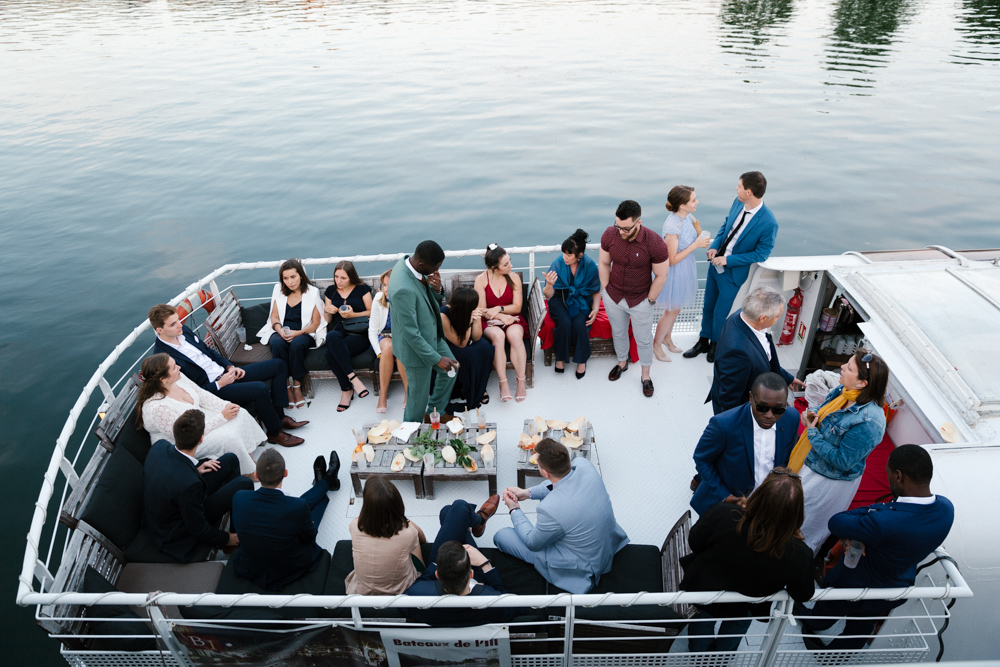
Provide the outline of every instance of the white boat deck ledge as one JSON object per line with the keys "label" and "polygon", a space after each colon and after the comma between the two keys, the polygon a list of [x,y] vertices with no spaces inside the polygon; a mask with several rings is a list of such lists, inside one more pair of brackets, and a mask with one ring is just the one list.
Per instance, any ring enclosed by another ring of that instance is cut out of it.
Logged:
{"label": "white boat deck ledge", "polygon": [[[942,382],[897,332],[896,312],[872,307],[873,294],[851,286],[865,280],[889,289],[884,277],[864,278],[876,267],[884,275],[889,264],[912,267],[929,261],[931,274],[969,262],[934,249],[874,257],[877,253],[773,259],[753,270],[743,292],[755,285],[771,285],[787,292],[800,285],[806,296],[800,319],[806,333],[778,351],[783,366],[801,377],[817,357],[822,337],[816,331],[821,311],[836,295],[845,294],[862,317],[861,330],[893,367],[890,395],[899,410],[889,431],[895,441],[924,443],[936,458],[935,489],[953,499],[959,512],[949,544],[961,545],[957,564],[941,549],[941,560],[922,572],[913,588],[885,590],[817,590],[817,599],[906,598],[868,650],[806,652],[786,592],[777,593],[771,615],[758,620],[736,654],[689,654],[685,639],[663,645],[649,631],[673,635],[684,628],[664,605],[747,599],[732,593],[647,593],[616,595],[501,596],[488,605],[563,608],[550,622],[562,629],[557,651],[518,651],[510,664],[552,667],[605,664],[691,665],[738,664],[748,665],[913,662],[927,658],[951,613],[945,603],[973,595],[959,568],[969,565],[989,581],[997,571],[997,558],[972,549],[962,522],[971,520],[961,509],[988,491],[962,490],[960,473],[985,461],[974,473],[980,477],[993,470],[1000,450],[988,436],[996,398],[983,375],[962,374]],[[672,363],[653,361],[654,397],[642,396],[639,365],[632,365],[617,383],[606,379],[614,358],[592,357],[584,380],[576,379],[572,362],[562,375],[543,365],[537,339],[533,385],[524,402],[501,402],[496,374],[490,380],[486,421],[497,424],[496,463],[498,490],[516,485],[517,442],[524,420],[536,416],[567,421],[583,416],[592,422],[600,469],[619,521],[633,544],[659,545],[689,508],[692,452],[713,411],[706,401],[713,369],[703,355],[691,360],[671,353]],[[92,432],[149,349],[153,337],[144,319],[100,365],[70,413],[47,469],[29,533],[17,597],[19,605],[38,605],[38,615],[69,621],[82,605],[95,617],[103,604],[129,604],[145,611],[164,652],[98,651],[62,646],[63,655],[73,665],[199,664],[177,640],[168,611],[176,606],[352,607],[352,619],[315,621],[367,630],[397,626],[362,619],[359,608],[438,605],[467,607],[483,604],[483,599],[339,596],[225,595],[160,592],[153,596],[131,593],[94,594],[59,588],[59,572],[84,555],[74,551],[74,532],[55,520],[74,488],[87,482],[83,472],[97,445]],[[337,541],[349,539],[348,524],[360,512],[361,498],[355,498],[349,475],[355,428],[385,419],[402,420],[403,384],[390,384],[388,414],[376,414],[377,398],[369,380],[370,395],[338,414],[340,391],[335,379],[314,379],[314,395],[306,406],[286,413],[310,424],[296,431],[306,442],[296,448],[279,448],[290,471],[282,490],[296,496],[311,487],[314,457],[336,451],[341,459],[341,488],[333,493],[318,534],[318,543],[332,553]],[[204,288],[219,297],[231,290],[246,304],[267,299],[280,261],[225,265],[169,301],[175,305]],[[441,508],[460,498],[479,505],[489,496],[486,481],[438,481],[435,499],[416,498],[410,482],[397,482],[409,516],[433,541]],[[663,618],[627,623],[574,619],[586,606],[663,605]],[[314,277],[326,278],[340,259],[354,260],[362,276],[376,275],[402,256],[398,254],[302,260]],[[1000,294],[991,293],[1000,270],[994,261],[1000,252],[984,251],[972,267],[984,271],[964,281],[1000,311]],[[559,249],[556,245],[508,249],[527,283],[546,268]],[[701,294],[697,303],[683,312],[674,333],[675,344],[685,349],[695,342]],[[449,251],[445,270],[479,270],[481,250]],[[493,547],[492,535],[512,523],[502,503],[478,544]],[[984,401],[959,404],[962,377],[970,378]],[[579,635],[596,629],[617,633],[610,649],[599,651],[593,635]],[[937,429],[947,419],[954,422],[963,442],[944,443]],[[951,630],[966,640],[985,621],[968,613],[966,630]],[[53,638],[78,639],[84,625]],[[510,625],[511,647],[528,639],[513,639],[521,627]],[[889,298],[905,310],[914,306],[898,295]],[[251,621],[224,621],[228,626],[254,628]],[[526,500],[522,507],[533,520],[536,503]],[[934,303],[947,311],[946,297]],[[995,320],[992,310],[979,319]],[[958,655],[969,653],[963,640]],[[941,343],[950,356],[957,349]],[[625,639],[639,645],[614,644]]]}

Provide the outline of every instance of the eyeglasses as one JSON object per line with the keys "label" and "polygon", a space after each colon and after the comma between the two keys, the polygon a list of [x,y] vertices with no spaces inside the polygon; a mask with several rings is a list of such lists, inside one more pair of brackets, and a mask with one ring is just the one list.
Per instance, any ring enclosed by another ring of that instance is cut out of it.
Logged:
{"label": "eyeglasses", "polygon": [[765,414],[770,411],[775,417],[779,417],[783,415],[788,407],[784,406],[760,405],[756,403],[751,393],[750,399],[755,409],[762,414]]}
{"label": "eyeglasses", "polygon": [[619,232],[623,232],[627,233],[632,231],[638,223],[633,223],[632,227],[623,227],[617,224],[617,220],[613,225]]}
{"label": "eyeglasses", "polygon": [[781,470],[773,469],[770,474],[787,476],[796,479],[800,479],[800,475],[790,472]]}

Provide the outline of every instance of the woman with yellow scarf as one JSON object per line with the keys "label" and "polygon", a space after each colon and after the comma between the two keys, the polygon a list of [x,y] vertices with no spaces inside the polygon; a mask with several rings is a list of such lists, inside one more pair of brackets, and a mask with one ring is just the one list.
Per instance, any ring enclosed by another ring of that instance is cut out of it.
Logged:
{"label": "woman with yellow scarf", "polygon": [[817,413],[808,410],[802,413],[801,422],[806,427],[790,456],[788,467],[801,475],[805,507],[805,519],[801,528],[806,543],[816,555],[829,535],[828,524],[830,517],[848,508],[860,484],[867,457],[884,438],[886,422],[883,406],[890,371],[883,359],[860,347],[841,368],[840,386],[831,391]]}

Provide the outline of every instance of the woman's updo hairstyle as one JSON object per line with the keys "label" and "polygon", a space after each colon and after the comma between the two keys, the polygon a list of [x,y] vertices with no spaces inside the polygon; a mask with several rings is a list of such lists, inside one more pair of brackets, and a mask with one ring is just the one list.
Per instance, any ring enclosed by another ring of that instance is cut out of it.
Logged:
{"label": "woman's updo hairstyle", "polygon": [[158,353],[145,358],[142,363],[139,378],[141,383],[138,391],[136,416],[137,430],[143,429],[142,406],[150,399],[158,394],[165,395],[166,391],[164,384],[169,375],[170,369],[169,365],[170,359],[169,355],[165,353]]}
{"label": "woman's updo hairstyle", "polygon": [[585,231],[578,228],[574,234],[562,242],[561,251],[566,254],[572,254],[580,257],[586,250],[586,246],[589,236]]}
{"label": "woman's updo hairstyle", "polygon": [[[484,258],[486,268],[490,271],[498,271],[500,263],[504,256],[508,255],[507,251],[502,247],[495,243],[490,243],[487,248]],[[514,283],[509,275],[504,275],[509,286],[514,287]]]}
{"label": "woman's updo hairstyle", "polygon": [[692,194],[696,191],[693,187],[682,185],[676,185],[669,191],[667,199],[666,208],[668,211],[675,212],[679,211],[680,207],[686,204],[690,201]]}

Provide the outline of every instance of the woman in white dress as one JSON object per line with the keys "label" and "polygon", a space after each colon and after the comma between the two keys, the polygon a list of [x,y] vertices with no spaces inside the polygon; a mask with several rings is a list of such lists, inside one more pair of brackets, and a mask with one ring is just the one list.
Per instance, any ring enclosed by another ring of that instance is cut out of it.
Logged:
{"label": "woman in white dress", "polygon": [[153,441],[164,439],[174,445],[173,424],[187,410],[196,409],[205,414],[205,428],[204,439],[197,449],[197,457],[215,459],[226,453],[234,453],[239,460],[241,473],[256,480],[256,464],[250,453],[266,440],[267,436],[252,416],[245,410],[202,389],[182,374],[179,367],[169,355],[160,352],[143,360],[140,376],[142,381],[137,400],[139,407],[138,427],[147,429]]}

